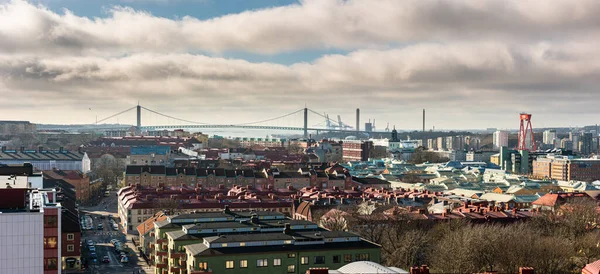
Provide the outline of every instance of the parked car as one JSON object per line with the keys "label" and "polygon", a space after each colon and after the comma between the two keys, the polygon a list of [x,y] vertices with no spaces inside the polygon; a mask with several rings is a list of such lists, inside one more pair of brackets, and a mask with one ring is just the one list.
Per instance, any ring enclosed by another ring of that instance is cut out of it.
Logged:
{"label": "parked car", "polygon": [[116,246],[118,242],[119,244],[120,242],[120,241],[116,239],[112,239],[111,241],[110,239],[110,243],[114,246]]}
{"label": "parked car", "polygon": [[110,261],[109,256],[103,256],[102,262],[105,263],[110,263]]}
{"label": "parked car", "polygon": [[127,256],[122,256],[120,261],[122,262],[120,263],[128,263],[129,260]]}
{"label": "parked car", "polygon": [[87,245],[89,246],[93,246],[94,244],[95,243],[91,240],[87,240]]}
{"label": "parked car", "polygon": [[91,258],[96,259],[97,257],[97,253],[95,252],[91,252],[90,255]]}
{"label": "parked car", "polygon": [[95,246],[93,245],[87,247],[90,249],[88,250],[94,252],[95,250]]}
{"label": "parked car", "polygon": [[103,224],[98,224],[97,229],[99,230],[103,230]]}

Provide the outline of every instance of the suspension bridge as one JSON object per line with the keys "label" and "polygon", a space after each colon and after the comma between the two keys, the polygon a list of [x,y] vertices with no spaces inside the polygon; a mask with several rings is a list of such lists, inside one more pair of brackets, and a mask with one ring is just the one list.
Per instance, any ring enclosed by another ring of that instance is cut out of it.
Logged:
{"label": "suspension bridge", "polygon": [[[338,121],[330,119],[328,115],[317,112],[306,107],[286,114],[271,118],[253,122],[234,124],[213,124],[178,118],[138,105],[96,121],[93,127],[94,130],[102,130],[106,131],[113,130],[123,130],[132,126],[130,125],[101,124],[117,117],[133,111],[136,111],[136,127],[142,131],[151,131],[171,129],[252,129],[282,131],[293,131],[302,132],[305,138],[309,138],[309,132],[315,132],[318,134],[324,132],[334,132],[364,134],[381,133],[388,133],[389,130],[379,132],[372,130],[370,131],[360,130],[360,121],[359,112],[357,108],[356,126],[352,127],[342,122],[338,114]],[[178,124],[164,125],[142,125],[142,110],[160,116],[176,121]],[[303,114],[303,124],[298,126],[268,125],[271,122],[289,117],[295,116]],[[314,126],[309,126],[308,121],[309,113],[315,115],[320,119],[326,119],[323,127],[318,125]],[[48,129],[54,129],[49,126]]]}

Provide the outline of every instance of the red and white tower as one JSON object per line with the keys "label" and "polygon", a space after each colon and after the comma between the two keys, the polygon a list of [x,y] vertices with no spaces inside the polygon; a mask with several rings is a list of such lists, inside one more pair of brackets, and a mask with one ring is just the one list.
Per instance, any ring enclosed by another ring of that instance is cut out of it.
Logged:
{"label": "red and white tower", "polygon": [[522,113],[520,115],[520,128],[518,137],[518,141],[517,150],[524,150],[533,151],[537,150],[536,145],[534,140],[534,136],[531,121],[532,114]]}

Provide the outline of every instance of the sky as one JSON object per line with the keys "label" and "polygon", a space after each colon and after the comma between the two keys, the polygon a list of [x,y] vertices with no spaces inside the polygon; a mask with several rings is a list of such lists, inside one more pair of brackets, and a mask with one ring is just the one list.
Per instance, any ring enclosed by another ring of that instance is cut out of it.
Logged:
{"label": "sky", "polygon": [[[531,0],[527,1],[509,0],[298,0],[44,0],[30,1],[0,0],[0,97],[4,103],[0,109],[0,120],[27,120],[37,123],[91,123],[139,104],[147,108],[179,118],[211,124],[237,124],[263,120],[293,112],[305,107],[333,118],[339,116],[353,126],[355,109],[361,108],[361,122],[376,118],[377,128],[384,129],[387,123],[399,129],[421,129],[422,108],[427,110],[426,129],[518,128],[520,111],[532,113],[533,127],[565,127],[598,124],[600,93],[600,0]],[[143,113],[142,124],[182,124],[150,113]],[[299,114],[278,121],[276,125],[301,126],[303,117]],[[135,112],[130,112],[105,122],[135,123]],[[323,119],[311,114],[309,126],[324,125]]]}

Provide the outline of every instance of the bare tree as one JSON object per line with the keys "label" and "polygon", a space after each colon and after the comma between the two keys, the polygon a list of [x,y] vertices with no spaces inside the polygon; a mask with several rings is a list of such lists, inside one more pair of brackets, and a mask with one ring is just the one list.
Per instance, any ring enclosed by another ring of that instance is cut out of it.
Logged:
{"label": "bare tree", "polygon": [[98,177],[102,179],[105,185],[110,185],[117,186],[119,178],[122,178],[123,174],[125,170],[125,166],[123,162],[110,155],[103,155],[94,165],[92,170]]}
{"label": "bare tree", "polygon": [[319,224],[320,226],[332,231],[344,231],[348,229],[348,223],[345,217],[349,215],[349,214],[343,211],[336,209],[332,209],[324,215],[319,219]]}

